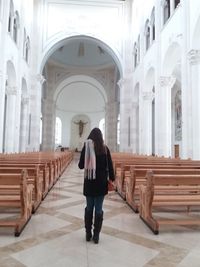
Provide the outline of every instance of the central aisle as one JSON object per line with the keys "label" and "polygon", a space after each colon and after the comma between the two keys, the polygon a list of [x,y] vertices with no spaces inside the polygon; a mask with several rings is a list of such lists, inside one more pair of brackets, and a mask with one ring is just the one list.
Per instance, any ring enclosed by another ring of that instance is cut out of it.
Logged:
{"label": "central aisle", "polygon": [[199,231],[192,231],[186,228],[182,231],[183,227],[177,228],[176,232],[171,229],[155,237],[152,233],[140,219],[137,213],[136,215],[115,192],[111,193],[106,197],[104,205],[104,221],[99,244],[85,241],[85,232],[83,220],[83,216],[85,205],[85,199],[82,193],[83,171],[79,170],[77,166],[79,153],[72,162],[54,187],[49,193],[37,211],[32,217],[20,237],[16,238],[11,234],[5,233],[5,231],[0,233],[0,267],[12,267],[10,266],[21,267],[104,267],[174,267],[199,266],[199,254],[196,253],[200,246],[200,236]]}

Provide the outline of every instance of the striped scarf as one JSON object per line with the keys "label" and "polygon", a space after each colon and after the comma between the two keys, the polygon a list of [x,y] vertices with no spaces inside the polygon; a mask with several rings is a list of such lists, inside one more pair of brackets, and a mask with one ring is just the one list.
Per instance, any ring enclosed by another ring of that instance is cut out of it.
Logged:
{"label": "striped scarf", "polygon": [[87,179],[91,180],[96,178],[96,158],[94,148],[94,144],[92,140],[90,139],[89,139],[85,141],[85,153],[84,170],[84,178]]}

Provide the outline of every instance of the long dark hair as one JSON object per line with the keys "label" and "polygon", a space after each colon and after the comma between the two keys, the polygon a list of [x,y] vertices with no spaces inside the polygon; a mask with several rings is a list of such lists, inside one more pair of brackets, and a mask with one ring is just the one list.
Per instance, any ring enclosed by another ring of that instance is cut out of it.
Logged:
{"label": "long dark hair", "polygon": [[95,152],[96,154],[100,154],[105,153],[105,149],[103,137],[101,130],[98,128],[93,128],[89,135],[87,139],[89,139],[93,140],[94,144]]}

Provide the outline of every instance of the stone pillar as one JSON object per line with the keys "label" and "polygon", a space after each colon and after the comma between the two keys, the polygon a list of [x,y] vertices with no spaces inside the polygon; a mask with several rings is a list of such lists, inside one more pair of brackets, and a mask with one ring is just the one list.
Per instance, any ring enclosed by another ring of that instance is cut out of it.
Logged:
{"label": "stone pillar", "polygon": [[132,113],[131,115],[132,108],[131,110],[132,103],[130,94],[130,90],[132,87],[132,78],[133,76],[130,72],[130,74],[125,77],[126,78],[119,80],[118,85],[120,89],[120,151],[125,152],[132,152],[132,134],[131,130],[132,128],[131,121]]}
{"label": "stone pillar", "polygon": [[39,151],[40,149],[40,127],[41,107],[41,92],[42,84],[43,84],[45,80],[43,76],[40,74],[36,75],[35,74],[32,78],[32,84],[30,100],[30,105],[31,119],[30,124],[31,122],[30,145],[29,150],[34,151]]}
{"label": "stone pillar", "polygon": [[55,104],[53,100],[51,99],[43,99],[42,104],[42,125],[43,123],[42,132],[42,149],[43,151],[52,150],[54,149],[55,139]]}
{"label": "stone pillar", "polygon": [[191,94],[191,104],[192,102],[191,111],[191,117],[192,137],[192,143],[193,159],[200,159],[200,50],[192,50],[189,52],[190,68],[190,82],[191,86],[190,90]]}
{"label": "stone pillar", "polygon": [[157,134],[158,138],[157,143],[157,149],[156,153],[160,156],[167,156],[165,157],[171,156],[172,151],[171,142],[171,89],[173,86],[176,80],[174,77],[169,77],[163,76],[161,77],[160,78],[160,89],[158,93],[158,99],[159,100],[154,103],[158,106],[156,110],[159,110],[159,114],[157,114]]}
{"label": "stone pillar", "polygon": [[21,100],[21,108],[20,125],[20,136],[19,151],[22,152],[26,152],[27,144],[28,138],[27,140],[28,134],[28,111],[29,97],[27,97],[23,96]]}
{"label": "stone pillar", "polygon": [[152,92],[143,92],[143,108],[141,122],[142,125],[141,126],[142,131],[141,134],[141,146],[140,144],[141,153],[144,154],[151,155],[152,153],[152,101],[154,97],[154,93]]}
{"label": "stone pillar", "polygon": [[191,19],[190,17],[191,15],[189,6],[190,6],[189,0],[185,1],[181,1],[181,18],[182,22],[181,22],[183,29],[184,34],[182,36],[182,45],[181,52],[182,50],[181,67],[181,80],[182,102],[182,140],[181,144],[182,146],[181,157],[184,158],[193,158],[192,137],[192,97],[191,93],[190,70],[190,57],[191,59],[190,51],[188,55],[188,51],[191,45],[190,42],[191,30],[190,23]]}
{"label": "stone pillar", "polygon": [[4,152],[9,153],[15,152],[14,151],[14,142],[15,138],[14,134],[15,130],[15,109],[17,92],[17,88],[15,87],[7,86],[6,89],[7,100],[5,124],[5,130],[4,128],[5,133]]}
{"label": "stone pillar", "polygon": [[106,143],[111,151],[117,151],[117,128],[118,110],[118,103],[116,102],[110,102],[106,103],[106,112],[105,116],[106,116],[105,122],[106,122],[105,128],[106,132]]}
{"label": "stone pillar", "polygon": [[140,133],[139,128],[139,103],[137,102],[132,102],[132,118],[131,116],[132,122],[132,152],[135,153],[139,153],[139,142],[140,140],[139,131]]}

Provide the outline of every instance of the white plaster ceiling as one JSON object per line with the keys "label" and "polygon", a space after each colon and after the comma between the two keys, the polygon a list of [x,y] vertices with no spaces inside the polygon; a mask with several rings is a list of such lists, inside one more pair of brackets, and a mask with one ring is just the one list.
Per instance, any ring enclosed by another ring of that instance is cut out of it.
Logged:
{"label": "white plaster ceiling", "polygon": [[66,45],[62,46],[51,55],[50,60],[59,63],[63,65],[75,67],[81,67],[79,66],[89,67],[102,66],[100,67],[114,66],[115,64],[113,58],[109,54],[102,46],[100,42],[96,42],[86,39],[77,38],[70,40]]}
{"label": "white plaster ceiling", "polygon": [[75,82],[70,84],[63,88],[63,89],[60,93],[57,99],[56,105],[57,109],[62,111],[69,112],[76,112],[81,114],[86,113],[94,113],[103,112],[105,107],[105,101],[103,96],[100,90],[93,85],[85,82]]}
{"label": "white plaster ceiling", "polygon": [[[96,71],[108,68],[115,68],[116,64],[113,58],[106,49],[104,44],[97,40],[89,39],[83,37],[68,39],[67,42],[58,49],[50,56],[49,61],[50,65],[59,66],[66,69],[69,74],[71,68],[78,75],[83,68],[87,68],[87,71],[91,69],[91,74],[95,68],[95,72]],[[105,104],[106,100],[104,96],[102,95],[102,91],[93,83],[88,82],[80,80],[64,86],[62,90],[57,98],[56,105],[57,109],[67,112],[73,112],[82,114],[89,113],[97,113],[105,111]]]}

